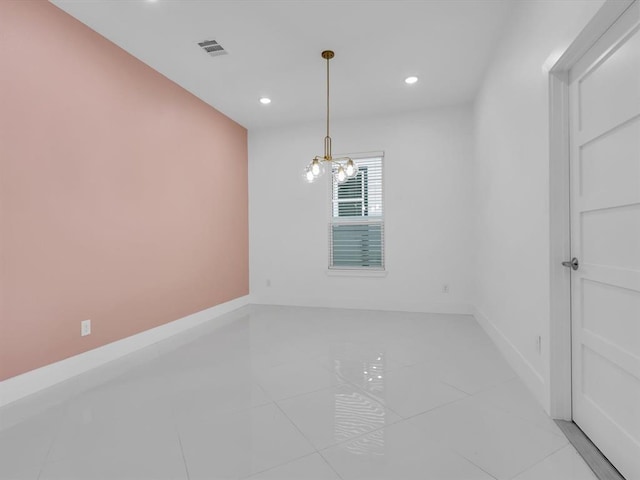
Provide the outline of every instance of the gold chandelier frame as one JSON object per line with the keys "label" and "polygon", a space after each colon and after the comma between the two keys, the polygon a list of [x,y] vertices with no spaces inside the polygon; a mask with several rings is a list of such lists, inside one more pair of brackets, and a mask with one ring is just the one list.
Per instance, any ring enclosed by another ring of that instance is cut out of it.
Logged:
{"label": "gold chandelier frame", "polygon": [[[356,176],[358,172],[358,165],[349,157],[342,157],[334,158],[332,155],[332,141],[330,133],[330,60],[334,58],[335,54],[332,50],[326,50],[321,53],[322,58],[326,60],[326,135],[324,139],[324,155],[314,157],[304,171],[303,176],[307,182],[312,183],[324,172],[324,165],[328,163],[333,174],[338,183],[342,183]],[[334,173],[334,166],[337,166]]]}

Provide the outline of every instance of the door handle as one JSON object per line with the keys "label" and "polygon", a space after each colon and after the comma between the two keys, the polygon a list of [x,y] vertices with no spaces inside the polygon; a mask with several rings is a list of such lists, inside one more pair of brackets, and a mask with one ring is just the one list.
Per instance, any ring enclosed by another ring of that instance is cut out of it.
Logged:
{"label": "door handle", "polygon": [[562,265],[566,267],[571,268],[575,271],[576,270],[578,270],[579,266],[579,262],[577,258],[575,257],[570,261],[564,261],[563,260]]}

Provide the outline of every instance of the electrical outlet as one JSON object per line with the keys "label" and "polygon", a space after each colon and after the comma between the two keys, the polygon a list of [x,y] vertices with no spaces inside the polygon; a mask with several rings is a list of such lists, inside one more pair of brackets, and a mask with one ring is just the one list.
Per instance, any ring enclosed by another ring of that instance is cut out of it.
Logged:
{"label": "electrical outlet", "polygon": [[442,293],[447,294],[449,293],[449,285],[447,284],[443,284],[442,287]]}
{"label": "electrical outlet", "polygon": [[83,320],[85,321],[81,321],[81,336],[86,336],[91,334],[91,320]]}
{"label": "electrical outlet", "polygon": [[542,346],[541,341],[541,337],[539,334],[536,338],[536,350],[538,354],[541,354],[541,348]]}

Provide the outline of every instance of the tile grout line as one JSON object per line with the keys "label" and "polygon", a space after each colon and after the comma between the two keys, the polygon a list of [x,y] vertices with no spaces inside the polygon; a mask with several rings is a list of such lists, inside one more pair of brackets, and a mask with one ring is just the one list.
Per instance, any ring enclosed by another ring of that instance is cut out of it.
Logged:
{"label": "tile grout line", "polygon": [[[472,393],[468,392],[464,392],[471,396],[486,392],[494,388],[501,386],[518,379],[518,378],[514,373],[514,376],[506,380],[502,380],[496,383],[489,384],[482,387],[478,390]],[[464,391],[459,388],[454,386],[447,383],[450,386],[459,390]],[[445,383],[447,382],[442,382]]]}
{"label": "tile grout line", "polygon": [[[322,455],[322,451],[335,447],[389,427],[402,423],[404,421],[409,420],[421,415],[432,412],[439,409],[472,397],[472,395],[464,392],[466,396],[446,403],[416,414],[406,417],[401,415],[381,401],[377,399],[357,385],[339,375],[345,382],[340,385],[348,385],[354,388],[370,399],[379,404],[385,409],[398,416],[398,420],[388,423],[379,427],[344,440],[329,445],[320,450],[315,451]],[[298,397],[306,394],[301,394],[283,400],[273,401],[280,409],[283,413],[294,425],[302,433],[294,422],[287,416],[278,403],[279,401],[283,401]],[[328,387],[308,392],[308,394],[314,393],[338,387],[339,385]],[[416,428],[422,432],[422,429],[416,426]],[[305,440],[307,438],[303,433]]]}
{"label": "tile grout line", "polygon": [[[528,424],[530,427],[534,427],[539,430],[544,431],[557,437],[563,439],[566,437],[550,430],[539,425],[531,419],[509,411],[508,409],[500,407],[500,406],[489,400],[484,401],[491,410],[502,413],[519,420],[524,423]],[[482,389],[472,394],[468,394],[468,398],[474,398],[477,402],[482,400],[477,400],[477,396],[490,391],[491,390],[515,381],[520,380],[516,377],[513,378]],[[555,421],[550,417],[541,409],[542,412],[548,417],[551,422]]]}
{"label": "tile grout line", "polygon": [[525,472],[533,468],[553,455],[559,452],[571,444],[568,442],[563,445],[542,458],[536,462],[528,466],[522,470],[516,473],[512,478],[513,479]]}
{"label": "tile grout line", "polygon": [[[335,447],[381,430],[389,426],[399,424],[405,419],[395,412],[392,412],[399,416],[399,421],[388,424],[382,426],[364,433],[355,436],[325,447],[320,451],[307,437],[286,413],[278,403],[276,400],[274,403],[282,413],[309,443],[313,447],[315,451],[314,453],[318,453],[321,457],[337,475],[342,480],[342,476],[335,470],[322,454],[322,451]],[[369,396],[365,392],[365,395],[380,404],[385,408],[388,408]],[[356,387],[349,382],[344,382],[347,384]],[[287,462],[285,463],[278,466],[281,466],[291,462]],[[328,387],[332,389],[336,387]]]}
{"label": "tile grout line", "polygon": [[[538,423],[534,422],[529,418],[512,412],[505,408],[499,406],[489,400],[486,400],[487,406],[493,410],[513,417],[530,426],[546,432],[555,436],[561,439],[565,439],[566,437],[556,432],[546,428],[538,425]],[[469,395],[472,399],[474,397],[478,394]],[[550,422],[554,422],[552,418],[548,417]],[[546,415],[543,409],[542,412]],[[483,393],[485,392],[477,392],[479,393]]]}
{"label": "tile grout line", "polygon": [[[471,395],[467,395],[467,396],[462,398],[456,399],[446,403],[437,406],[432,408],[425,411],[414,414],[407,417],[400,417],[404,420],[410,420],[414,419],[419,416],[424,414],[431,413],[442,408],[447,407],[451,405],[468,399],[472,397]],[[418,428],[420,427],[415,427]]]}
{"label": "tile grout line", "polygon": [[[356,385],[355,385],[350,382],[346,381],[342,385],[347,385],[357,389],[360,392],[368,398],[381,405],[385,409],[387,409],[397,416],[398,416],[398,420],[381,426],[338,442],[337,443],[333,443],[319,450],[315,446],[312,442],[307,439],[307,438],[288,415],[284,411],[280,405],[275,400],[274,402],[282,412],[303,436],[316,450],[316,452],[321,454],[321,451],[341,445],[345,443],[362,437],[396,424],[400,423],[406,419],[399,414],[388,407],[384,404],[368,394]],[[337,385],[338,386],[328,387],[308,393],[315,393],[326,390],[335,388],[341,385]]]}
{"label": "tile grout line", "polygon": [[59,421],[57,423],[56,431],[53,435],[46,453],[42,460],[41,464],[36,480],[40,480],[41,477],[47,464],[52,450],[55,443],[58,439],[62,430],[64,421],[68,413],[68,405],[65,405],[61,414]]}
{"label": "tile grout line", "polygon": [[[172,416],[172,424],[176,434],[185,471],[187,476],[187,480],[190,480],[190,476],[187,462],[183,446],[178,423],[178,419],[176,409],[175,398],[172,398],[169,403],[169,410]],[[171,381],[171,378],[167,371],[163,370],[160,375],[162,379],[163,378],[166,385],[170,385]],[[157,344],[153,345],[156,350],[156,358],[160,358],[162,354],[159,354]]]}
{"label": "tile grout line", "polygon": [[[336,375],[344,380],[348,384],[362,391],[366,395],[379,403],[382,403],[384,407],[389,409],[393,413],[397,415],[402,419],[409,419],[422,414],[427,413],[455,402],[474,397],[476,395],[513,381],[518,377],[509,378],[511,379],[501,381],[495,384],[489,385],[473,393],[468,392],[449,383],[438,377],[433,379],[436,381],[454,389],[465,395],[465,397],[448,402],[416,414],[405,417],[377,399],[371,394],[358,385],[342,376],[341,374],[337,373]],[[417,364],[401,366],[401,368],[413,367],[420,364],[416,363]],[[492,404],[491,406],[496,410],[503,411],[503,410]]]}
{"label": "tile grout line", "polygon": [[[359,392],[360,392],[368,398],[381,405],[385,409],[398,416],[400,420],[387,424],[390,425],[394,425],[405,418],[397,412],[386,404],[386,402],[383,402],[374,396],[358,385],[346,379],[338,374],[344,381],[346,385],[348,385],[354,388]],[[380,428],[384,428],[386,425],[373,430],[367,433],[379,430]],[[357,438],[356,436],[352,438]]]}
{"label": "tile grout line", "polygon": [[496,480],[498,480],[498,478],[477,464],[465,456],[458,452],[452,449],[449,449],[449,451],[462,458],[479,469],[480,470],[488,475],[492,478]]}
{"label": "tile grout line", "polygon": [[178,438],[178,442],[179,444],[185,470],[187,476],[187,480],[190,480],[190,476],[187,462],[182,443],[181,437],[178,429],[176,427],[176,433]]}
{"label": "tile grout line", "polygon": [[275,401],[274,400],[274,404],[289,422],[293,426],[309,444],[314,450],[315,453],[319,453],[318,449],[317,448],[313,442],[308,438],[307,437],[298,426],[286,413],[280,405]]}
{"label": "tile grout line", "polygon": [[342,476],[339,473],[324,456],[319,450],[318,454],[320,457],[329,467],[336,475],[340,480],[344,480]]}
{"label": "tile grout line", "polygon": [[240,477],[240,480],[249,480],[253,477],[276,469],[285,466],[289,464],[311,456],[317,453],[319,453],[316,451],[304,455],[276,465],[250,474],[249,475]]}
{"label": "tile grout line", "polygon": [[283,398],[275,399],[271,396],[261,384],[256,380],[255,383],[264,391],[266,395],[273,403],[283,401],[285,401],[299,397],[310,394],[315,393],[332,388],[334,388],[341,385],[350,384],[349,382],[345,381],[340,382],[336,385],[332,385],[323,387],[306,392],[297,394]]}
{"label": "tile grout line", "polygon": [[313,449],[313,452],[303,455],[273,466],[266,469],[251,473],[247,476],[242,478],[247,479],[251,477],[274,469],[286,465],[293,462],[307,457],[317,453],[319,454],[319,452],[315,446],[304,434],[292,420],[287,415],[276,401],[273,401],[273,405],[278,409],[289,422],[301,435],[308,443]]}
{"label": "tile grout line", "polygon": [[465,394],[468,396],[472,396],[480,392],[473,393],[466,391],[461,388],[455,386],[441,379],[439,379],[440,383],[444,383],[443,384],[448,386]]}

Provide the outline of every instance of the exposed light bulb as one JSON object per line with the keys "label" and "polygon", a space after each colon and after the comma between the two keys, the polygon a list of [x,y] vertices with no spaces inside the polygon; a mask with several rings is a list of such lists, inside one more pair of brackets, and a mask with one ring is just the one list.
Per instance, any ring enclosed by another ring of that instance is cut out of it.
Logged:
{"label": "exposed light bulb", "polygon": [[318,176],[320,174],[321,170],[319,162],[316,158],[312,162],[311,167],[311,171],[314,176]]}
{"label": "exposed light bulb", "polygon": [[347,176],[351,177],[353,176],[355,172],[355,168],[351,165],[347,165],[345,171],[347,175]]}
{"label": "exposed light bulb", "polygon": [[405,83],[410,84],[414,84],[418,81],[418,77],[414,76],[410,76],[405,79]]}
{"label": "exposed light bulb", "polygon": [[340,165],[336,174],[336,178],[339,183],[341,183],[345,181],[347,177],[347,175],[343,167],[341,166]]}
{"label": "exposed light bulb", "polygon": [[259,100],[261,104],[266,105],[270,104],[271,103],[271,99],[267,97],[261,97]]}
{"label": "exposed light bulb", "polygon": [[353,177],[357,174],[358,170],[357,166],[355,164],[351,158],[347,162],[345,171],[348,177]]}
{"label": "exposed light bulb", "polygon": [[304,180],[308,183],[312,183],[316,180],[316,176],[313,173],[310,166],[308,166],[304,169],[303,173],[303,176]]}

